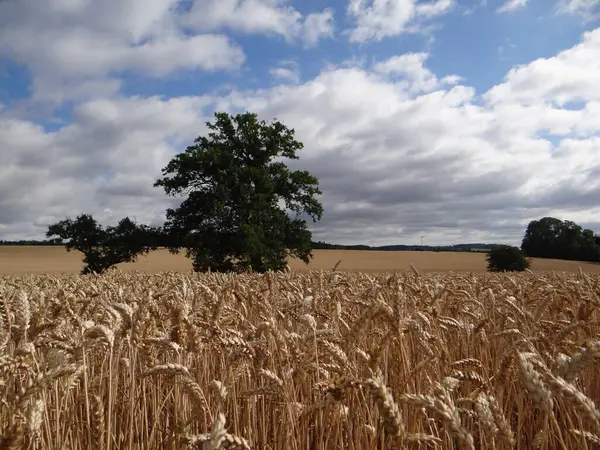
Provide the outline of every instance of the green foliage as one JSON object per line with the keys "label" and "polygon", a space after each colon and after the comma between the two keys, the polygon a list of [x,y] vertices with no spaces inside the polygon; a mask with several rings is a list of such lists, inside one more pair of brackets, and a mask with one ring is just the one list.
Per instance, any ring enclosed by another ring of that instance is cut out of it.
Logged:
{"label": "green foliage", "polygon": [[83,253],[85,265],[81,273],[85,274],[94,273],[100,274],[116,264],[123,262],[134,262],[138,255],[147,253],[152,250],[157,248],[157,239],[160,235],[160,231],[144,225],[137,225],[127,217],[123,219],[114,227],[102,228],[91,215],[81,214],[74,220],[68,218],[49,226],[46,237],[56,236],[65,246],[68,252],[74,249]]}
{"label": "green foliage", "polygon": [[192,258],[195,271],[244,271],[250,269],[257,272],[284,269],[287,256],[295,256],[308,263],[312,255],[311,234],[302,216],[309,217],[315,222],[321,218],[324,209],[316,197],[321,194],[317,179],[306,171],[300,170],[292,171],[282,162],[281,158],[298,159],[296,153],[304,145],[294,139],[294,131],[276,120],[270,123],[258,120],[256,114],[247,113],[231,116],[225,113],[216,113],[214,123],[206,123],[210,131],[208,137],[199,137],[182,153],[176,155],[162,171],[163,178],[156,181],[155,186],[163,187],[168,195],[185,197],[178,209],[167,209],[167,221],[164,228],[171,252],[178,252],[180,248],[186,248],[187,256]]}
{"label": "green foliage", "polygon": [[491,248],[486,258],[488,265],[488,271],[494,272],[515,271],[523,271],[529,268],[531,263],[521,250],[517,247],[506,245],[498,245]]}
{"label": "green foliage", "polygon": [[589,261],[600,261],[600,248],[598,244],[598,236],[594,236],[593,230],[585,229],[571,221],[563,221],[550,217],[545,217],[538,221],[531,221],[528,226],[520,248],[530,257],[550,258],[570,260]]}

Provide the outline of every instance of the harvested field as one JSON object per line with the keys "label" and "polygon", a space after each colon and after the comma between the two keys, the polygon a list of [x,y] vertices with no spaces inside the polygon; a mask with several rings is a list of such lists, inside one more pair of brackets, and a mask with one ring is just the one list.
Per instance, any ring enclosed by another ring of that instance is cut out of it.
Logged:
{"label": "harvested field", "polygon": [[323,272],[254,275],[158,274],[115,272],[101,276],[51,275],[0,278],[1,362],[0,448],[81,449],[284,449],[297,450],[413,448],[472,449],[598,449],[600,424],[595,402],[600,401],[600,325],[600,274],[422,274],[410,271],[397,275]]}
{"label": "harvested field", "polygon": [[[314,257],[309,266],[297,260],[290,261],[291,268],[299,271],[320,270],[331,270],[340,259],[339,271],[355,271],[371,273],[390,271],[403,271],[409,269],[411,264],[421,272],[469,272],[480,273],[486,271],[485,253],[421,252],[351,251],[347,250],[316,250],[312,253]],[[63,247],[40,247],[0,246],[0,275],[40,274],[45,273],[79,273],[82,267],[82,256],[78,251],[66,252]],[[119,265],[119,269],[142,271],[153,273],[166,271],[183,272],[191,272],[191,261],[182,254],[174,255],[162,249],[139,258],[136,263]],[[587,273],[600,273],[600,264],[572,261],[541,259],[533,259],[532,271],[540,272],[555,271],[578,272],[580,268]]]}

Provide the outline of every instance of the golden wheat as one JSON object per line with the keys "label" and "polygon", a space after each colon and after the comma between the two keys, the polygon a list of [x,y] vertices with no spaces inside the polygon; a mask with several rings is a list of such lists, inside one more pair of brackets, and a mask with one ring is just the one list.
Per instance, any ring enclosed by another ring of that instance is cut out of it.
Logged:
{"label": "golden wheat", "polygon": [[447,449],[596,448],[600,440],[600,414],[596,406],[600,395],[600,276],[583,274],[421,274],[413,268],[405,273],[371,274],[329,272],[287,272],[258,275],[111,272],[103,276],[47,275],[0,278],[0,448],[79,449],[335,449],[440,448]]}

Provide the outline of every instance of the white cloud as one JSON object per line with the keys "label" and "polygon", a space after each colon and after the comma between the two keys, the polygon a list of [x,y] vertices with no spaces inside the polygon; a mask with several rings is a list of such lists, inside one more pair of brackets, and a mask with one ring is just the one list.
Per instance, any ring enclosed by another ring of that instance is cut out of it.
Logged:
{"label": "white cloud", "polygon": [[269,70],[271,75],[274,79],[283,81],[284,82],[290,82],[296,84],[300,81],[299,71],[297,67],[290,68],[284,67],[275,67]]}
{"label": "white cloud", "polygon": [[530,63],[512,68],[505,77],[504,82],[494,87],[484,95],[485,100],[493,104],[515,102],[526,104],[543,103],[553,103],[560,106],[573,102],[583,102],[595,100],[600,100],[600,85],[597,81],[600,77],[600,28],[583,34],[582,42],[569,49],[562,51],[553,57],[537,59]]}
{"label": "white cloud", "polygon": [[86,99],[112,95],[121,89],[120,77],[128,73],[152,77],[166,77],[180,70],[221,71],[238,69],[245,61],[245,55],[241,47],[219,31],[225,28],[250,33],[262,33],[282,36],[289,41],[299,41],[306,47],[314,47],[321,39],[333,36],[334,28],[333,9],[327,8],[304,16],[291,6],[280,0],[197,0],[186,10],[187,0],[111,0],[101,1],[79,0],[0,0],[0,58],[5,57],[30,69],[33,79],[32,102],[48,102],[58,105],[65,101]]}
{"label": "white cloud", "polygon": [[348,16],[356,22],[356,26],[350,31],[350,42],[380,41],[385,38],[416,30],[413,26],[424,20],[439,16],[448,12],[454,4],[454,0],[438,0],[427,2],[416,0],[349,0],[347,11]]}
{"label": "white cloud", "polygon": [[[128,71],[151,76],[164,76],[181,69],[196,69],[208,71],[232,69],[241,65],[245,57],[241,48],[224,35],[214,34],[185,35],[179,28],[174,8],[178,2],[174,0],[109,0],[101,2],[78,0],[51,0],[40,2],[34,0],[0,1],[0,55],[27,66],[33,73],[33,97],[37,100],[60,102],[66,100],[113,94],[121,85],[114,77]],[[73,90],[69,87],[73,85],[79,86]]]}
{"label": "white cloud", "polygon": [[[325,210],[324,220],[313,227],[315,239],[337,242],[418,242],[423,230],[429,244],[474,241],[519,242],[528,220],[552,214],[589,224],[600,211],[600,96],[600,29],[584,34],[579,44],[550,58],[541,58],[508,71],[503,81],[481,96],[458,75],[435,73],[428,65],[428,52],[400,54],[368,64],[331,65],[307,80],[309,71],[297,64],[283,61],[271,69],[271,75],[282,82],[270,89],[234,90],[222,94],[173,98],[116,96],[120,81],[114,70],[144,70],[161,77],[170,68],[193,64],[221,65],[218,53],[186,43],[196,38],[220,40],[219,35],[178,35],[169,2],[156,2],[146,17],[136,17],[128,31],[125,17],[103,18],[98,10],[87,28],[66,27],[55,17],[59,9],[62,21],[80,20],[87,2],[59,0],[45,3],[55,24],[31,24],[42,16],[20,17],[19,27],[3,21],[0,34],[20,27],[38,29],[41,36],[57,36],[55,53],[61,65],[41,52],[51,50],[49,44],[39,50],[41,60],[30,62],[39,76],[37,89],[46,91],[48,101],[60,102],[67,98],[84,99],[74,108],[71,123],[51,133],[30,121],[9,117],[10,110],[0,108],[0,224],[4,238],[42,237],[48,222],[83,212],[91,212],[102,222],[111,223],[128,214],[145,223],[159,223],[172,200],[152,185],[170,158],[204,133],[208,110],[255,111],[268,120],[276,117],[294,129],[305,146],[293,166],[307,168],[321,180]],[[413,11],[407,25],[431,13],[440,2],[430,2],[429,10]],[[67,81],[74,78],[83,82],[71,93]],[[30,44],[18,43],[18,48],[36,54]],[[373,10],[384,7],[384,0],[372,4]],[[84,41],[93,57],[80,50]],[[15,8],[25,3],[0,3]]]}
{"label": "white cloud", "polygon": [[302,37],[307,47],[311,47],[316,45],[320,39],[327,37],[333,37],[334,31],[334,12],[330,7],[319,13],[312,13],[307,16],[304,22],[302,30]]}
{"label": "white cloud", "polygon": [[[7,236],[42,236],[49,218],[58,219],[89,211],[101,221],[113,222],[127,215],[136,216],[137,220],[147,223],[160,223],[171,201],[152,185],[169,159],[205,131],[204,122],[208,119],[203,110],[212,100],[202,97],[185,97],[168,100],[151,97],[89,101],[75,109],[73,123],[53,133],[44,132],[42,128],[27,121],[6,118],[0,115],[0,159],[4,162],[0,168],[0,223],[6,225]],[[17,185],[19,195],[14,194]]]}
{"label": "white cloud", "polygon": [[328,8],[319,13],[312,13],[305,17],[284,0],[195,0],[192,7],[186,17],[186,24],[200,30],[209,31],[227,28],[246,33],[258,33],[279,35],[289,41],[296,39],[302,39],[306,45],[310,46],[314,45],[322,38],[331,36],[333,31],[333,11]]}
{"label": "white cloud", "polygon": [[600,18],[600,0],[558,0],[555,6],[556,12],[560,14],[566,14],[580,17],[585,22],[590,22]]}
{"label": "white cloud", "polygon": [[523,8],[527,5],[528,1],[529,0],[506,0],[506,2],[500,7],[497,10],[498,13],[506,13],[515,11]]}
{"label": "white cloud", "polygon": [[404,83],[407,90],[413,93],[426,92],[432,91],[444,84],[455,85],[462,79],[456,75],[447,76],[440,80],[428,69],[424,65],[429,56],[427,52],[407,53],[402,55],[394,56],[384,61],[376,63],[373,67],[374,71],[392,78],[399,78],[398,83]]}
{"label": "white cloud", "polygon": [[98,79],[82,77],[76,77],[64,78],[60,76],[46,75],[48,76],[39,76],[33,79],[32,88],[33,93],[36,100],[42,102],[48,102],[52,104],[59,105],[67,101],[80,100],[88,100],[100,97],[111,97],[117,93],[121,88],[123,83],[120,79],[108,77]]}

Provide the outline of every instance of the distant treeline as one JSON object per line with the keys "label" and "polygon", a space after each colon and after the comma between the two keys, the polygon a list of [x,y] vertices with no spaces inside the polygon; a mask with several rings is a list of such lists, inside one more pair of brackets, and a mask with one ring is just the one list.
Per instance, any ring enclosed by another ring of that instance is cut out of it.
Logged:
{"label": "distant treeline", "polygon": [[394,245],[377,246],[359,245],[351,245],[331,244],[320,241],[312,243],[313,249],[336,250],[360,250],[383,251],[422,251],[447,252],[451,251],[458,252],[481,252],[488,251],[496,244],[473,243],[449,245],[448,246]]}
{"label": "distant treeline", "polygon": [[[383,251],[423,251],[446,252],[450,251],[461,252],[476,252],[489,251],[493,244],[474,243],[470,244],[458,244],[450,246],[393,245],[379,246],[330,244],[321,241],[316,242],[312,242],[312,249],[339,250],[360,250]],[[49,240],[22,240],[16,241],[0,240],[0,246],[65,246],[59,239],[51,239]],[[159,244],[167,244],[162,242]]]}
{"label": "distant treeline", "polygon": [[0,240],[0,246],[64,246],[64,243],[59,239],[51,239],[49,240],[42,240],[44,241],[36,240],[20,240],[16,241]]}

